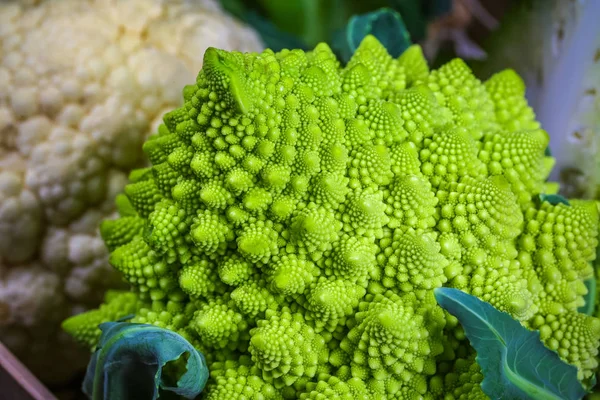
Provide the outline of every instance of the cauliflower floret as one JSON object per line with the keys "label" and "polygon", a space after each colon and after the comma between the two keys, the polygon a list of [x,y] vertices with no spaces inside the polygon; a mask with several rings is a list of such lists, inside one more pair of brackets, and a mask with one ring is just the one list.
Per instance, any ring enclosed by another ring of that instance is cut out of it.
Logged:
{"label": "cauliflower floret", "polygon": [[[85,351],[68,363],[65,354],[76,350],[67,347],[66,336],[59,332],[60,321],[74,310],[82,310],[98,304],[107,288],[118,286],[120,279],[107,264],[107,252],[98,233],[99,222],[114,212],[113,197],[124,188],[129,170],[143,164],[142,144],[147,134],[157,128],[163,113],[181,104],[181,87],[193,82],[202,64],[202,55],[208,46],[247,51],[258,51],[262,46],[257,34],[227,16],[215,0],[129,0],[58,0],[54,1],[12,1],[0,3],[0,238],[0,338],[44,380],[54,382],[67,380],[75,370],[83,366]],[[55,349],[62,349],[56,357],[47,356]]]}
{"label": "cauliflower floret", "polygon": [[0,252],[9,263],[17,263],[33,258],[41,240],[42,228],[40,221],[42,216],[39,202],[34,193],[23,185],[22,171],[3,169],[0,173],[0,238]]}

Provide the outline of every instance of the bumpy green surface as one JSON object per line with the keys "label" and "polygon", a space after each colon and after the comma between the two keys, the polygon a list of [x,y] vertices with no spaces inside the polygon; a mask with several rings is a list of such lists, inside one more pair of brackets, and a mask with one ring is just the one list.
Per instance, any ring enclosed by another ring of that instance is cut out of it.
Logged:
{"label": "bumpy green surface", "polygon": [[[485,399],[479,384],[482,378],[470,347],[456,319],[437,306],[432,290],[443,285],[461,289],[507,312],[529,328],[539,329],[545,344],[579,369],[579,378],[586,381],[595,371],[600,334],[599,320],[576,312],[583,302],[597,240],[598,214],[595,204],[574,201],[569,205],[541,202],[538,196],[554,186],[544,183],[553,161],[544,155],[548,140],[523,97],[523,82],[513,71],[503,71],[483,85],[459,58],[430,72],[418,46],[412,46],[399,59],[392,59],[376,39],[367,37],[344,69],[324,43],[307,53],[298,50],[244,54],[208,49],[196,83],[184,89],[185,106],[167,114],[158,133],[143,146],[153,166],[134,175],[125,192],[137,214],[104,225],[102,234],[112,250],[110,263],[121,272],[141,301],[134,322],[150,323],[178,331],[205,354],[212,376],[202,396],[208,399]],[[77,337],[82,328],[68,329]]]}

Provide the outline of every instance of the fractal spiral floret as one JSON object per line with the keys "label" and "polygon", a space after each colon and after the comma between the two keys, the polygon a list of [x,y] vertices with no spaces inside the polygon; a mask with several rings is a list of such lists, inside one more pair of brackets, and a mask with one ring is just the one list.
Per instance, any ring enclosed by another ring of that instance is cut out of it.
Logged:
{"label": "fractal spiral floret", "polygon": [[576,200],[568,204],[547,201],[555,186],[546,182],[553,160],[544,153],[549,141],[526,102],[522,80],[512,71],[503,71],[482,84],[459,58],[431,72],[417,44],[394,60],[373,36],[367,36],[344,68],[326,44],[320,44],[312,51],[288,50],[246,54],[208,49],[196,83],[183,88],[184,106],[165,115],[164,123],[143,147],[153,166],[133,173],[123,195],[118,198],[122,217],[104,222],[100,230],[111,251],[110,262],[132,286],[132,293],[111,296],[104,308],[71,318],[63,325],[79,339],[94,347],[100,332],[91,328],[99,321],[134,312],[133,322],[153,324],[179,332],[205,355],[212,375],[202,395],[204,399],[483,399],[482,376],[470,346],[457,320],[438,306],[432,292],[441,285],[463,290],[510,314],[527,328],[540,330],[542,341],[565,361],[577,367],[581,381],[589,380],[594,372],[600,337],[600,320],[577,312],[587,291],[584,281],[592,276],[598,228],[597,205]]}

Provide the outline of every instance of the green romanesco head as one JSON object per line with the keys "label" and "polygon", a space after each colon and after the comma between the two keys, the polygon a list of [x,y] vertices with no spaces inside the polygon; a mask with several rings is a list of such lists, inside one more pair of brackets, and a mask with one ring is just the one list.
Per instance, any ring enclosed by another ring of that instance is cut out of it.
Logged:
{"label": "green romanesco head", "polygon": [[[430,72],[417,45],[395,60],[374,37],[368,36],[344,68],[325,43],[311,51],[289,50],[245,54],[208,49],[196,83],[183,89],[185,105],[165,115],[164,123],[143,147],[153,166],[132,174],[121,218],[103,223],[101,231],[111,253],[110,262],[130,284],[138,300],[134,322],[152,323],[181,333],[204,353],[213,373],[205,394],[206,399],[432,399],[444,392],[447,398],[485,398],[480,388],[481,374],[457,320],[437,307],[432,290],[443,285],[473,294],[540,332],[545,344],[578,369],[582,381],[592,377],[600,338],[600,320],[577,312],[587,291],[583,282],[594,274],[590,265],[597,242],[598,214],[595,204],[581,201],[555,205],[539,197],[553,187],[545,182],[553,160],[545,155],[548,138],[525,101],[522,80],[512,71],[501,72],[482,84],[459,58]],[[79,327],[99,318],[81,318],[64,325],[70,332],[91,345],[90,329]]]}

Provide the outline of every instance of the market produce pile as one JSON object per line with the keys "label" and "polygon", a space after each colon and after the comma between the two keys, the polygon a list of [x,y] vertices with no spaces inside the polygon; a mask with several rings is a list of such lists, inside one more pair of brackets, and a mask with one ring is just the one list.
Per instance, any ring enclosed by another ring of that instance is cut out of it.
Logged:
{"label": "market produce pile", "polygon": [[195,84],[183,88],[184,106],[165,114],[163,126],[142,146],[153,167],[133,171],[124,193],[117,198],[121,218],[103,221],[100,232],[111,252],[110,262],[131,285],[132,293],[112,293],[100,309],[68,319],[63,328],[93,348],[100,334],[97,324],[133,313],[133,322],[153,324],[179,332],[205,355],[211,375],[203,399],[381,399],[486,398],[479,385],[483,376],[458,321],[437,305],[432,289],[448,285],[476,296],[542,334],[543,343],[577,368],[580,380],[587,385],[595,372],[600,334],[600,320],[577,311],[585,302],[585,280],[592,277],[598,229],[597,204],[583,200],[557,201],[555,184],[545,182],[554,161],[544,154],[549,140],[524,98],[525,87],[517,74],[507,69],[480,83],[460,58],[430,71],[418,45],[413,45],[395,60],[373,36],[367,36],[346,66],[342,68],[327,45],[319,44],[311,53],[298,50],[242,54],[209,48]]}

